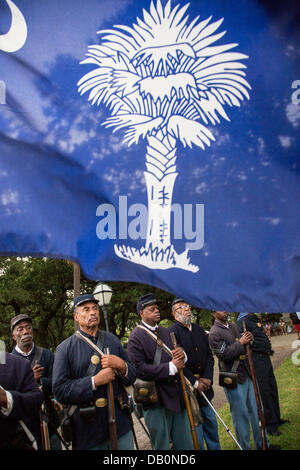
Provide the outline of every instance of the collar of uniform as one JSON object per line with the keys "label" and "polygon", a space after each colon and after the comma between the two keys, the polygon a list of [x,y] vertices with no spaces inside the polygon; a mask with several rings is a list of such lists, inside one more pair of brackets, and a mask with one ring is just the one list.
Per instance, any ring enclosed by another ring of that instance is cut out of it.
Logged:
{"label": "collar of uniform", "polygon": [[79,328],[80,333],[84,336],[88,338],[92,341],[96,343],[98,339],[99,335],[99,329],[98,329],[96,334],[95,336],[89,335],[89,334],[85,332],[80,329]]}
{"label": "collar of uniform", "polygon": [[28,358],[33,351],[35,346],[34,342],[33,345],[30,351],[29,352],[25,352],[21,350],[18,346],[17,344],[15,347],[16,352],[17,352],[21,355],[27,358],[27,356]]}
{"label": "collar of uniform", "polygon": [[177,320],[175,320],[175,323],[179,325],[183,328],[188,329],[191,333],[192,329],[192,323],[189,324],[189,326],[187,326]]}
{"label": "collar of uniform", "polygon": [[158,325],[155,325],[154,327],[148,324],[142,320],[141,319],[141,323],[146,327],[152,331],[154,332],[158,329]]}
{"label": "collar of uniform", "polygon": [[222,328],[228,329],[230,324],[228,321],[226,325],[225,325],[216,319],[214,323],[214,325],[218,326]]}

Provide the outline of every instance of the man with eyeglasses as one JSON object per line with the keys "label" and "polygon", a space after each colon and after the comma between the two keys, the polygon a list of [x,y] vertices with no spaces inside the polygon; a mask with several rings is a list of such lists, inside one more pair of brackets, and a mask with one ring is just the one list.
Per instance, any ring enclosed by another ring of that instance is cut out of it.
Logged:
{"label": "man with eyeglasses", "polygon": [[169,329],[174,332],[178,343],[184,350],[188,359],[185,365],[184,373],[197,391],[197,397],[201,410],[204,423],[196,427],[197,434],[199,445],[201,450],[205,449],[204,441],[208,450],[221,450],[218,433],[218,424],[214,412],[203,397],[201,391],[211,401],[214,395],[212,385],[213,381],[214,359],[209,344],[207,335],[202,327],[193,322],[193,317],[190,305],[184,299],[176,297],[172,303],[172,312],[176,321]]}

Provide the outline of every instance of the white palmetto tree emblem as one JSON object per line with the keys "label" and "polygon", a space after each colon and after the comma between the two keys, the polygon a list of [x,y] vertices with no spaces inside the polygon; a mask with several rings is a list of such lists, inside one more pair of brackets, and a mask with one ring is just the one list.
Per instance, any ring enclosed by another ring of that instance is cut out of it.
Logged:
{"label": "white palmetto tree emblem", "polygon": [[215,138],[208,127],[219,123],[221,118],[229,120],[224,108],[239,105],[241,101],[249,97],[247,89],[251,88],[245,78],[245,65],[239,60],[247,59],[246,55],[231,50],[239,44],[214,45],[227,31],[217,32],[223,20],[213,21],[211,17],[200,21],[199,15],[191,21],[186,13],[189,5],[171,7],[171,0],[164,5],[158,0],[156,6],[152,1],[149,12],[143,9],[143,19],[138,18],[132,27],[117,25],[112,29],[99,31],[101,45],[90,45],[83,64],[94,64],[96,68],[84,75],[78,83],[79,94],[89,92],[89,101],[94,105],[106,104],[112,115],[102,125],[124,131],[124,138],[130,147],[141,139],[147,139],[145,182],[147,186],[148,204],[148,222],[145,246],[139,249],[128,246],[115,246],[115,251],[118,256],[153,269],[167,269],[174,267],[196,272],[198,267],[190,263],[187,250],[180,254],[176,252],[171,240],[171,212],[173,188],[177,176],[176,165],[176,141],[181,141],[184,146],[198,146],[204,150]]}

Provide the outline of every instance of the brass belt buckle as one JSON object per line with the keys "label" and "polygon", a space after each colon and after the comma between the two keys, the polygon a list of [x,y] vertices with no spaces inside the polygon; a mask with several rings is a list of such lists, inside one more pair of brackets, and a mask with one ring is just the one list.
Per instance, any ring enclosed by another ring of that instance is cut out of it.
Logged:
{"label": "brass belt buckle", "polygon": [[98,398],[95,402],[96,407],[100,407],[98,408],[105,407],[107,404],[107,399],[105,398]]}

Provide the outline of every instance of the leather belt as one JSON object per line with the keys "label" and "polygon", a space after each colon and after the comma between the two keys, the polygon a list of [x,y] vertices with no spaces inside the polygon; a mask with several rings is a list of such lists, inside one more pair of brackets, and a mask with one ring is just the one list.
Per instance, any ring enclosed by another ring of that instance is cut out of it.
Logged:
{"label": "leather belt", "polygon": [[270,352],[264,353],[260,353],[253,351],[253,352],[256,356],[263,357],[267,357],[271,356],[271,353]]}

